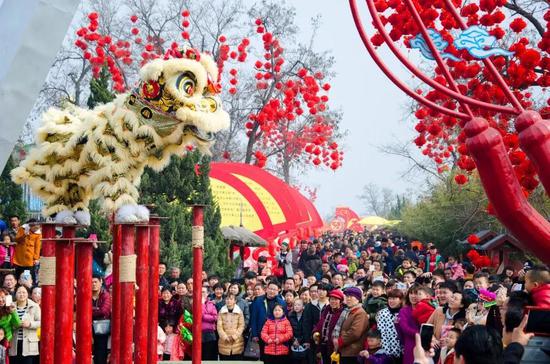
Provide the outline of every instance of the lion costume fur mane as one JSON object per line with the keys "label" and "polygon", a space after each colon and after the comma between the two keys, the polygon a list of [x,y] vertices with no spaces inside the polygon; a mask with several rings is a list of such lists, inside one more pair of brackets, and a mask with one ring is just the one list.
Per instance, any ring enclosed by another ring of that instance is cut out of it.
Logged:
{"label": "lion costume fur mane", "polygon": [[145,165],[159,172],[169,163],[171,156],[185,154],[189,145],[196,146],[201,152],[208,153],[215,132],[228,128],[229,116],[222,108],[218,81],[218,70],[212,58],[193,49],[185,49],[180,52],[182,58],[156,59],[146,64],[140,69],[140,84],[134,91],[119,95],[113,102],[97,106],[91,110],[74,106],[63,109],[51,108],[43,114],[43,124],[37,131],[36,145],[18,167],[12,170],[12,180],[19,184],[28,184],[33,192],[44,201],[43,215],[54,216],[57,222],[89,224],[88,206],[91,199],[99,198],[104,212],[117,212],[117,222],[130,222],[148,220],[148,209],[138,205],[138,188]]}

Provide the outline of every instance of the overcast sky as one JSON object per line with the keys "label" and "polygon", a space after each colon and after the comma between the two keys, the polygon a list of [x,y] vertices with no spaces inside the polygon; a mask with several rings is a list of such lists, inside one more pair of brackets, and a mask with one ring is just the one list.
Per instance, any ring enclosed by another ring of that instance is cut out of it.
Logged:
{"label": "overcast sky", "polygon": [[[319,187],[316,205],[322,217],[333,211],[336,206],[343,205],[351,207],[360,214],[365,211],[362,202],[357,198],[365,184],[372,182],[400,193],[413,186],[411,182],[400,177],[409,164],[404,159],[387,155],[377,150],[378,146],[389,143],[396,139],[411,140],[415,137],[411,125],[402,121],[408,100],[406,96],[384,76],[371,59],[361,41],[354,24],[348,2],[343,1],[293,0],[290,2],[297,8],[297,21],[305,36],[309,36],[310,19],[317,14],[322,15],[322,23],[316,45],[319,49],[331,49],[336,59],[335,70],[338,76],[333,80],[330,96],[334,106],[340,106],[344,113],[342,128],[349,130],[344,146],[344,166],[335,172],[316,170],[310,173],[303,179],[302,183]],[[394,69],[404,69],[389,54],[385,53],[388,64]],[[358,2],[362,5],[363,23],[368,24],[364,2]],[[408,80],[406,73],[402,71],[403,79]]]}

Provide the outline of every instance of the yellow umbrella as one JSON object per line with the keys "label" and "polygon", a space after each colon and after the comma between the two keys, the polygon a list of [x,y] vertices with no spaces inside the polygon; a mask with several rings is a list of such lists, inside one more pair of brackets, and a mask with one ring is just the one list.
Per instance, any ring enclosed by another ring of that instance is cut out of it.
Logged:
{"label": "yellow umbrella", "polygon": [[365,217],[359,221],[359,224],[364,225],[386,225],[388,222],[388,220],[378,216],[368,216],[366,217]]}

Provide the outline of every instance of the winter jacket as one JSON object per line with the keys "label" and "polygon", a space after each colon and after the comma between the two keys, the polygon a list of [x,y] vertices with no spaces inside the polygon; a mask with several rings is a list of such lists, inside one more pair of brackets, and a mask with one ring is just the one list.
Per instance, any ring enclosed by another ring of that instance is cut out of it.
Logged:
{"label": "winter jacket", "polygon": [[389,364],[393,363],[392,358],[387,354],[383,348],[377,348],[379,349],[369,350],[369,358],[361,357],[358,358],[358,363],[363,364]]}
{"label": "winter jacket", "polygon": [[315,326],[313,330],[313,334],[318,333],[321,335],[320,340],[320,345],[328,347],[328,352],[331,353],[334,349],[333,341],[332,336],[333,331],[344,309],[341,306],[338,310],[333,310],[330,305],[326,305],[321,312],[320,318],[318,322]]}
{"label": "winter jacket", "polygon": [[[37,329],[40,328],[41,322],[41,311],[39,305],[29,299],[27,301],[27,308],[21,319],[21,322],[26,321],[30,322],[30,328],[19,328],[23,331],[22,350],[23,356],[32,356],[39,355],[39,339],[37,333]],[[18,342],[17,337],[17,330],[15,330],[10,344],[9,355],[12,356],[17,356],[17,346]]]}
{"label": "winter jacket", "polygon": [[[304,309],[302,322],[303,328],[304,343],[310,343],[311,345],[312,340],[312,336],[313,330],[315,326],[319,321],[321,313],[321,310],[318,302],[311,302],[306,305]],[[327,304],[323,308],[329,305]]]}
{"label": "winter jacket", "polygon": [[250,303],[243,298],[239,296],[237,299],[236,304],[240,308],[242,312],[244,317],[245,329],[248,327],[250,319]]}
{"label": "winter jacket", "polygon": [[[293,333],[291,325],[287,318],[284,317],[280,319],[268,319],[265,323],[261,332],[261,339],[264,341],[265,345],[264,353],[268,355],[288,355],[289,351],[289,348],[287,344],[293,337]],[[274,343],[276,339],[278,339],[278,343]]]}
{"label": "winter jacket", "polygon": [[443,267],[443,260],[440,254],[436,253],[435,256],[429,253],[427,254],[426,255],[425,262],[425,266],[424,268],[425,272],[432,272],[435,270]]}
{"label": "winter jacket", "polygon": [[415,334],[420,332],[420,326],[416,320],[413,315],[413,310],[411,306],[404,306],[399,312],[399,319],[396,325],[397,330],[400,336],[400,340],[404,348],[403,359],[402,364],[412,364],[414,361],[413,351],[415,344]]}
{"label": "winter jacket", "polygon": [[531,291],[531,296],[535,306],[547,308],[550,308],[550,283],[549,283],[533,288]]}
{"label": "winter jacket", "polygon": [[399,316],[399,311],[392,313],[388,306],[379,311],[376,317],[377,327],[381,334],[382,340],[382,347],[387,354],[393,357],[401,357],[402,349],[398,334],[395,325],[395,321]]}
{"label": "winter jacket", "polygon": [[217,326],[217,330],[219,338],[218,343],[218,350],[221,355],[235,355],[242,354],[244,350],[244,340],[243,333],[245,329],[244,316],[242,311],[238,305],[235,305],[231,313],[227,306],[223,306],[218,314]]}
{"label": "winter jacket", "polygon": [[[363,350],[368,328],[368,316],[360,304],[348,310],[349,310],[345,319],[342,324],[338,338],[338,350],[342,357],[355,357]],[[335,337],[335,332],[333,332],[333,337]]]}
{"label": "winter jacket", "polygon": [[40,260],[41,238],[41,233],[33,233],[32,231],[26,234],[24,229],[20,228],[17,233],[16,238],[17,243],[15,247],[14,255],[13,260],[13,264],[23,267],[30,267],[34,266],[34,262]]}
{"label": "winter jacket", "polygon": [[162,355],[164,351],[164,344],[166,341],[167,337],[163,330],[159,325],[157,328],[157,355],[162,356]]}
{"label": "winter jacket", "polygon": [[447,348],[445,347],[443,347],[441,351],[440,357],[439,364],[454,364],[455,357],[455,353],[454,349],[452,349],[447,352]]}
{"label": "winter jacket", "polygon": [[[273,313],[267,311],[268,305],[266,295],[258,297],[251,303],[250,308],[250,317],[251,337],[260,337],[261,330],[264,324],[268,318],[273,318]],[[275,302],[273,303],[286,307],[284,299],[280,296],[277,296],[274,298]],[[271,305],[272,308],[275,305]]]}
{"label": "winter jacket", "polygon": [[293,253],[290,251],[285,254],[286,255],[281,255],[281,252],[277,253],[276,258],[279,263],[279,267],[283,268],[285,277],[293,277],[294,272],[292,264],[293,260]]}
{"label": "winter jacket", "polygon": [[322,261],[321,257],[317,253],[309,254],[306,249],[301,255],[299,263],[299,268],[304,272],[304,276],[306,277],[311,275],[318,277],[321,271]]}
{"label": "winter jacket", "polygon": [[2,244],[0,244],[0,265],[6,262],[6,258],[8,255],[9,259],[9,263],[13,262],[14,254],[15,250],[13,245],[9,246],[11,245],[6,246]]}
{"label": "winter jacket", "polygon": [[92,299],[92,320],[99,320],[110,319],[111,315],[111,295],[105,289],[101,289],[97,300]]}
{"label": "winter jacket", "polygon": [[387,306],[387,297],[384,293],[383,295],[376,297],[369,295],[365,300],[363,304],[363,308],[369,316],[369,322],[371,326],[376,324],[376,315],[379,311]]}
{"label": "winter jacket", "polygon": [[206,332],[216,332],[216,326],[218,315],[218,313],[215,306],[212,302],[207,300],[202,306],[202,330],[203,334]]}
{"label": "winter jacket", "polygon": [[400,280],[402,279],[405,273],[410,272],[414,272],[414,268],[412,267],[408,269],[405,268],[401,265],[399,265],[395,270],[395,272],[394,273],[396,278]]}
{"label": "winter jacket", "polygon": [[293,311],[288,315],[288,319],[291,324],[293,331],[293,337],[299,341],[300,345],[305,342],[304,341],[304,328],[303,324],[304,320],[304,311],[299,318],[298,315],[295,311]]}
{"label": "winter jacket", "polygon": [[8,313],[8,314],[1,317],[0,318],[0,327],[4,329],[5,334],[5,338],[10,342],[12,338],[14,333],[15,333],[17,328],[21,325],[21,322],[18,316],[17,311],[13,310],[15,311]]}
{"label": "winter jacket", "polygon": [[8,343],[6,339],[3,339],[0,343],[0,364],[9,364],[9,357],[8,353],[9,341]]}
{"label": "winter jacket", "polygon": [[421,301],[420,301],[413,310],[413,315],[414,317],[417,321],[419,325],[427,322],[430,317],[435,310],[435,308],[432,304],[430,299],[425,299]]}
{"label": "winter jacket", "polygon": [[460,280],[464,279],[464,275],[465,273],[461,264],[457,262],[453,263],[455,264],[446,263],[445,266],[446,269],[450,269],[452,273],[452,275],[451,279],[457,281],[455,280]]}
{"label": "winter jacket", "polygon": [[502,364],[519,364],[521,361],[522,357],[524,353],[524,347],[520,344],[516,342],[514,342],[510,344],[504,349]]}
{"label": "winter jacket", "polygon": [[179,318],[182,314],[182,307],[177,300],[172,299],[167,303],[161,298],[159,298],[158,313],[159,324],[163,327],[165,326],[167,322],[178,322]]}

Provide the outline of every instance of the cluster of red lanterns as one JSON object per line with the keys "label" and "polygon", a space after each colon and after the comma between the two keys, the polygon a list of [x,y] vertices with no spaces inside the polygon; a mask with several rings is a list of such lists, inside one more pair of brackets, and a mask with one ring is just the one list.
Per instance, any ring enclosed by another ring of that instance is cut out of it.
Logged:
{"label": "cluster of red lanterns", "polygon": [[[334,170],[338,169],[343,161],[343,153],[334,139],[334,126],[332,120],[326,116],[328,97],[327,93],[331,87],[329,83],[323,82],[324,76],[321,72],[313,72],[305,68],[286,69],[284,74],[282,68],[285,63],[284,49],[276,36],[266,30],[266,26],[261,19],[255,19],[256,32],[261,38],[264,53],[262,60],[257,60],[254,64],[257,91],[263,96],[270,95],[259,110],[249,115],[249,120],[245,125],[247,136],[256,138],[258,151],[254,154],[257,166],[264,167],[267,162],[266,151],[277,149],[296,158],[300,158],[316,166],[324,165]],[[93,77],[99,77],[102,67],[106,66],[112,77],[114,91],[123,92],[129,87],[124,77],[123,66],[133,65],[132,51],[141,51],[140,66],[155,58],[182,57],[179,42],[172,42],[169,48],[165,50],[165,39],[148,35],[145,40],[140,36],[139,19],[137,15],[130,16],[131,28],[129,29],[130,37],[134,37],[133,42],[125,40],[113,40],[111,36],[102,34],[98,31],[99,16],[96,12],[88,14],[89,24],[77,31],[78,38],[74,44],[83,51],[84,57],[92,64]],[[219,71],[218,82],[221,82],[221,77],[227,62],[233,63],[228,73],[229,93],[234,96],[237,92],[239,72],[235,64],[246,62],[250,42],[249,38],[243,38],[236,47],[229,46],[227,37],[221,35],[218,39],[219,44],[217,62]],[[187,9],[181,13],[181,36],[184,41],[189,41],[190,13]],[[280,160],[282,153],[269,153]],[[223,155],[224,159],[231,159],[228,152]]]}
{"label": "cluster of red lanterns", "polygon": [[[328,98],[326,94],[330,89],[330,83],[322,82],[324,75],[320,72],[312,72],[305,68],[282,72],[282,68],[285,63],[284,50],[279,40],[272,33],[268,31],[262,19],[255,19],[256,33],[260,35],[264,52],[263,59],[256,60],[254,64],[256,72],[256,87],[259,93],[271,96],[258,111],[249,115],[249,120],[245,125],[248,138],[253,137],[259,141],[259,145],[265,150],[279,150],[276,161],[281,163],[283,156],[292,156],[296,159],[300,158],[316,166],[324,165],[334,170],[338,169],[341,165],[343,160],[343,153],[338,148],[338,144],[334,142],[334,126],[326,115]],[[257,164],[261,166],[265,165],[265,160],[256,158]]]}
{"label": "cluster of red lanterns", "polygon": [[[550,10],[545,12],[546,29],[539,42],[520,34],[530,30],[524,18],[517,16],[505,26],[507,0],[482,0],[478,3],[463,4],[457,0],[452,3],[459,9],[468,26],[483,25],[496,39],[501,39],[507,32],[506,28],[517,36],[508,38],[514,42],[507,48],[515,53],[511,60],[501,56],[491,58],[498,71],[513,89],[516,96],[525,108],[533,108],[535,99],[529,87],[539,87],[544,91],[550,84]],[[482,101],[497,104],[505,104],[507,100],[502,90],[484,68],[479,60],[475,60],[464,50],[456,50],[452,44],[453,34],[459,31],[459,25],[447,9],[444,0],[414,2],[427,28],[437,29],[450,46],[444,51],[459,57],[461,61],[445,60],[458,85],[459,91]],[[470,175],[475,171],[476,167],[465,145],[466,136],[462,131],[463,124],[460,120],[441,114],[430,108],[420,105],[414,114],[417,121],[415,128],[418,134],[414,141],[424,155],[436,162],[439,174],[450,170],[449,166],[456,162],[461,172],[454,177],[455,182],[460,185],[467,183]],[[485,110],[474,109],[473,114],[487,118],[491,126],[499,130],[503,137],[520,183],[528,195],[540,184],[530,161],[520,149],[512,119],[508,116]],[[420,32],[404,1],[393,0],[376,0],[375,5],[393,40],[402,42],[405,46],[410,47],[409,41]],[[433,90],[416,90],[429,100],[448,108],[464,111],[458,103],[440,92]],[[435,69],[434,80],[444,85],[447,83],[440,69],[434,65]],[[550,98],[540,111],[544,118],[550,114]],[[372,38],[374,45],[381,45],[384,39],[376,33]]]}
{"label": "cluster of red lanterns", "polygon": [[119,92],[124,92],[126,88],[125,80],[121,68],[121,64],[127,65],[131,65],[133,61],[131,55],[131,47],[129,42],[120,40],[114,42],[111,36],[102,34],[98,31],[99,23],[99,15],[95,12],[91,12],[88,16],[89,24],[85,27],[79,28],[76,32],[78,37],[74,45],[83,51],[83,57],[91,63],[92,67],[92,73],[95,78],[99,77],[102,67],[106,66],[112,77],[113,85],[113,89]]}

